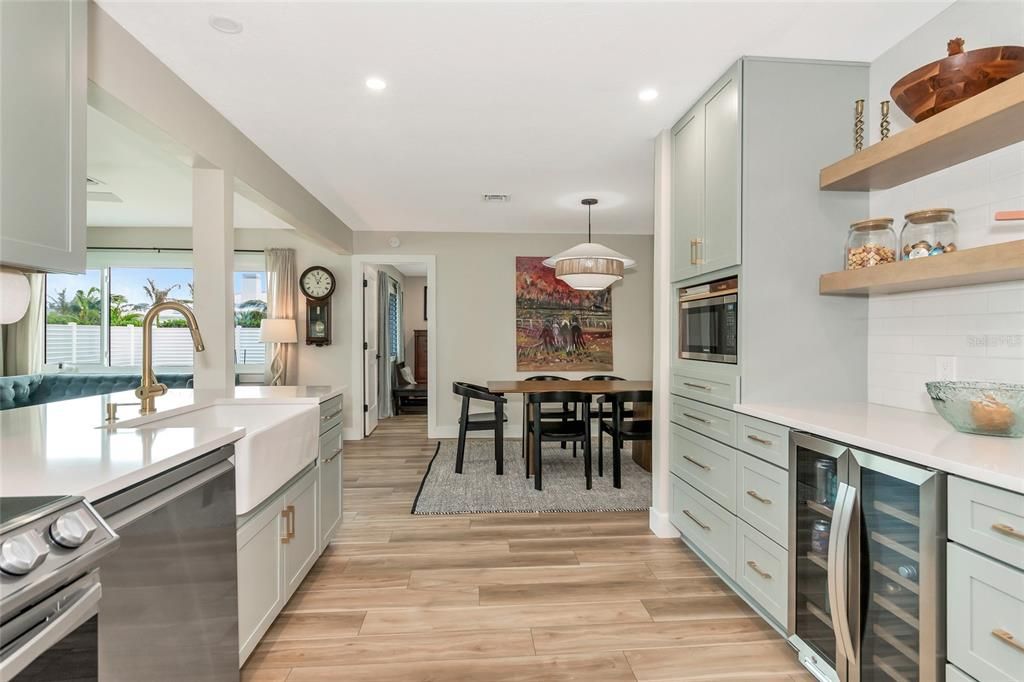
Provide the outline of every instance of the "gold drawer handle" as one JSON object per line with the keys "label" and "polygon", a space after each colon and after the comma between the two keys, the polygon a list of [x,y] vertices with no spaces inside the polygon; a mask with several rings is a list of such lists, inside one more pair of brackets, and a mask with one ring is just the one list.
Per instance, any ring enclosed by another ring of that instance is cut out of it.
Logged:
{"label": "gold drawer handle", "polygon": [[749,435],[748,433],[747,438],[757,443],[770,447],[773,443],[769,440],[761,438],[755,435]]}
{"label": "gold drawer handle", "polygon": [[287,508],[281,511],[281,515],[285,522],[285,536],[280,539],[282,544],[289,544],[292,537],[290,529],[290,518],[289,509]]}
{"label": "gold drawer handle", "polygon": [[745,492],[747,495],[764,504],[772,504],[772,501],[759,495],[755,490],[749,490]]}
{"label": "gold drawer handle", "polygon": [[1000,640],[1024,653],[1024,643],[1016,639],[1012,633],[1002,629],[994,629],[991,634]]}
{"label": "gold drawer handle", "polygon": [[711,471],[711,467],[686,455],[683,455],[683,458],[697,466],[706,471]]}
{"label": "gold drawer handle", "polygon": [[1024,532],[1018,531],[1014,527],[1001,523],[996,523],[991,526],[992,530],[997,532],[1019,540],[1024,540]]}
{"label": "gold drawer handle", "polygon": [[763,570],[758,566],[757,562],[753,560],[750,560],[746,562],[749,567],[754,571],[761,577],[765,579],[771,579],[773,575]]}
{"label": "gold drawer handle", "polygon": [[327,415],[319,417],[321,422],[326,422],[331,420],[337,417],[342,414],[342,409]]}
{"label": "gold drawer handle", "polygon": [[698,384],[687,382],[682,382],[684,386],[701,389],[703,390],[710,391],[712,390],[712,387],[705,385]]}
{"label": "gold drawer handle", "polygon": [[697,256],[694,264],[702,265],[705,264],[705,260],[703,256],[703,249],[704,241],[702,238],[698,238],[694,240],[694,242],[697,248]]}
{"label": "gold drawer handle", "polygon": [[692,239],[690,241],[690,263],[693,264],[697,263],[695,252],[696,244],[696,240]]}
{"label": "gold drawer handle", "polygon": [[711,527],[705,524],[698,519],[688,510],[683,509],[683,513],[693,521],[700,527],[705,531],[710,531]]}
{"label": "gold drawer handle", "polygon": [[701,422],[705,424],[712,424],[712,421],[702,418],[698,416],[683,412],[683,416],[684,416],[690,419]]}

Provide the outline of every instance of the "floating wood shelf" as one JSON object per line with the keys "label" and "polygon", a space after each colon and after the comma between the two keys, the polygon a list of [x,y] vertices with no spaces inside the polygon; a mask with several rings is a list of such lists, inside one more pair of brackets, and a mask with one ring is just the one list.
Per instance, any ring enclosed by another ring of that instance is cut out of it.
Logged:
{"label": "floating wood shelf", "polygon": [[1013,78],[821,170],[820,175],[820,189],[849,191],[887,189],[1024,140],[1024,74]]}
{"label": "floating wood shelf", "polygon": [[853,270],[829,273],[820,276],[819,291],[820,295],[857,295],[882,294],[1019,280],[1024,279],[1024,239],[938,255]]}

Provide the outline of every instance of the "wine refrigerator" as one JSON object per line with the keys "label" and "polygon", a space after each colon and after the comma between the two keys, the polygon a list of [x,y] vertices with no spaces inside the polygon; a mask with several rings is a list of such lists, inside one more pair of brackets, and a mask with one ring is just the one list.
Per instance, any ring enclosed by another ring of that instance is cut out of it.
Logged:
{"label": "wine refrigerator", "polygon": [[945,474],[795,431],[790,441],[790,579],[788,626],[790,643],[797,649],[799,660],[820,682],[930,682],[944,679],[945,641],[945,601],[946,488]]}

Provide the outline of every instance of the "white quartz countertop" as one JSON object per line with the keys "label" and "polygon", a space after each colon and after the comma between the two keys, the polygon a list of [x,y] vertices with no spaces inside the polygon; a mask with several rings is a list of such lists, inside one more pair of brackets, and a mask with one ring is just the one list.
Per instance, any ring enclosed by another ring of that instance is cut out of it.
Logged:
{"label": "white quartz countertop", "polygon": [[92,501],[108,496],[241,438],[246,434],[244,428],[198,427],[163,428],[151,421],[213,404],[281,403],[317,404],[341,394],[345,387],[315,386],[240,386],[223,390],[173,389],[156,400],[158,414],[138,419],[138,407],[120,407],[118,428],[102,428],[107,402],[132,403],[137,401],[132,391],[80,398],[0,411],[0,496],[81,495]]}
{"label": "white quartz countertop", "polygon": [[1024,494],[1024,439],[972,435],[958,432],[938,415],[866,403],[787,404],[738,404],[733,407],[738,412],[844,443],[851,446],[884,454],[912,463]]}

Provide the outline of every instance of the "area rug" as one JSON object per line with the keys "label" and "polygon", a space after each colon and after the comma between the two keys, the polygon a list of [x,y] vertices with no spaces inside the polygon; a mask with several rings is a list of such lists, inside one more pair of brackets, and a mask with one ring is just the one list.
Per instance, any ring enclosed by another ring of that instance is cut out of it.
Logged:
{"label": "area rug", "polygon": [[506,440],[504,446],[504,475],[495,475],[494,445],[491,439],[471,439],[467,441],[462,474],[455,474],[457,440],[440,441],[413,504],[412,513],[419,515],[442,514],[619,511],[649,510],[651,502],[651,475],[633,462],[627,446],[622,455],[622,489],[613,488],[610,447],[606,441],[604,477],[598,477],[596,443],[593,454],[593,489],[586,490],[582,452],[573,459],[571,445],[563,451],[557,443],[545,443],[543,453],[543,491],[535,491],[533,478],[526,478],[520,440]]}

